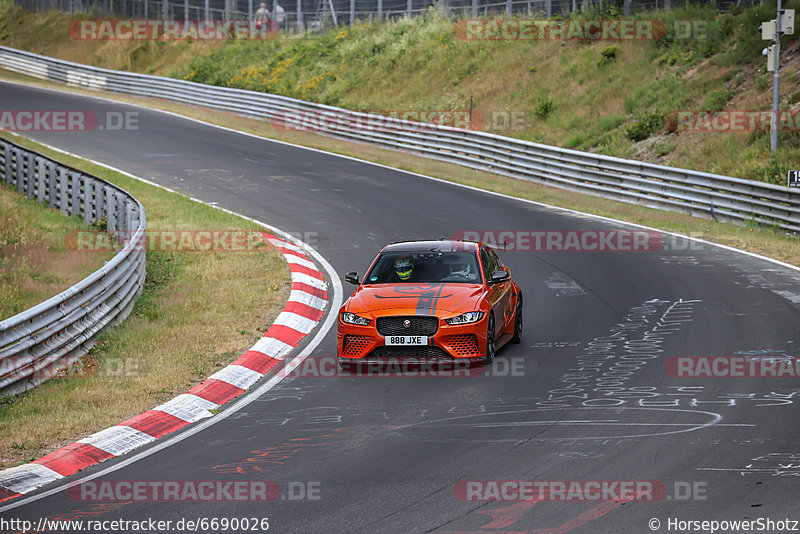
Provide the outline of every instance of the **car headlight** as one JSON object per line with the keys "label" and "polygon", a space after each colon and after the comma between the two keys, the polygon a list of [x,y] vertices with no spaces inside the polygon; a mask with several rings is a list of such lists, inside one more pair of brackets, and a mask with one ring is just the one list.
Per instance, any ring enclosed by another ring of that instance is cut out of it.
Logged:
{"label": "car headlight", "polygon": [[343,312],[341,316],[342,321],[346,323],[360,325],[368,325],[372,320],[362,317],[361,317],[349,312]]}
{"label": "car headlight", "polygon": [[480,311],[473,311],[454,317],[445,320],[446,323],[450,325],[460,325],[474,323],[480,321],[484,315],[484,312]]}

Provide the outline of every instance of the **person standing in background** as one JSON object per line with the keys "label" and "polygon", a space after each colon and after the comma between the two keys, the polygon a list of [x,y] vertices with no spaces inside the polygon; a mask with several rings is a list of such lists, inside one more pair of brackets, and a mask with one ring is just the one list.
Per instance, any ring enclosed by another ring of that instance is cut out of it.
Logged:
{"label": "person standing in background", "polygon": [[266,7],[266,3],[261,2],[259,9],[255,13],[256,26],[259,30],[266,31],[268,27],[268,23],[270,19],[270,14]]}
{"label": "person standing in background", "polygon": [[285,18],[285,9],[276,2],[278,1],[274,1],[274,6],[273,19],[276,21],[278,29],[282,29]]}

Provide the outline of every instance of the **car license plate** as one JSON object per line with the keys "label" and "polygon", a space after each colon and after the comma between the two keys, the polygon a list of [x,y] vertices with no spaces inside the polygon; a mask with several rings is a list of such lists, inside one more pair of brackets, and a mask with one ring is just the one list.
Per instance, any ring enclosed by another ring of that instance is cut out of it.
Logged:
{"label": "car license plate", "polygon": [[423,346],[428,344],[428,340],[427,336],[387,336],[385,342],[386,346]]}

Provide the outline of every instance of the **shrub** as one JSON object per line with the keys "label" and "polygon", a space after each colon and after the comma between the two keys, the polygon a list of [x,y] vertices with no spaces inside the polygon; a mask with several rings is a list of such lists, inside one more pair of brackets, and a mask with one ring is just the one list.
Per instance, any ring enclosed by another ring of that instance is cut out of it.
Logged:
{"label": "shrub", "polygon": [[628,138],[636,142],[646,139],[663,128],[664,116],[657,113],[651,113],[642,116],[636,120],[633,124],[626,129],[625,133]]}
{"label": "shrub", "polygon": [[722,111],[731,95],[731,92],[725,89],[719,89],[711,92],[706,99],[703,109],[705,111]]}
{"label": "shrub", "polygon": [[615,62],[617,58],[617,54],[619,53],[619,46],[614,45],[604,48],[600,53],[602,58],[598,61],[598,65],[604,65],[610,63]]}
{"label": "shrub", "polygon": [[553,101],[549,98],[545,97],[538,100],[537,106],[534,111],[534,115],[538,117],[543,119],[547,119],[553,111],[555,107]]}

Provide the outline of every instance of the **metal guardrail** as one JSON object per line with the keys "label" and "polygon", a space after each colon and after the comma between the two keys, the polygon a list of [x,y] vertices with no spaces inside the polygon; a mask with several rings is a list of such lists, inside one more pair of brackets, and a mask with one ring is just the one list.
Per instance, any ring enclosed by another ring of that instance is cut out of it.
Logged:
{"label": "metal guardrail", "polygon": [[136,295],[142,290],[145,277],[145,210],[137,200],[124,190],[110,183],[59,163],[0,138],[0,180],[33,198],[48,203],[51,208],[58,208],[63,215],[81,215],[86,225],[106,219],[107,232],[114,236],[127,236],[125,247],[100,269],[58,295],[17,315],[0,322],[0,396],[19,393],[59,374],[59,369],[85,355],[103,329],[124,319],[130,312]]}
{"label": "metal guardrail", "polygon": [[51,58],[0,46],[0,67],[40,78],[83,87],[87,87],[140,96],[149,96],[238,113],[242,115],[269,120],[288,129],[308,129],[347,140],[363,142],[406,151],[472,168],[627,202],[741,223],[750,221],[779,227],[792,232],[800,232],[800,191],[766,183],[570,150],[487,133],[366,114],[280,96],[238,89],[205,85],[182,80],[98,68]]}

